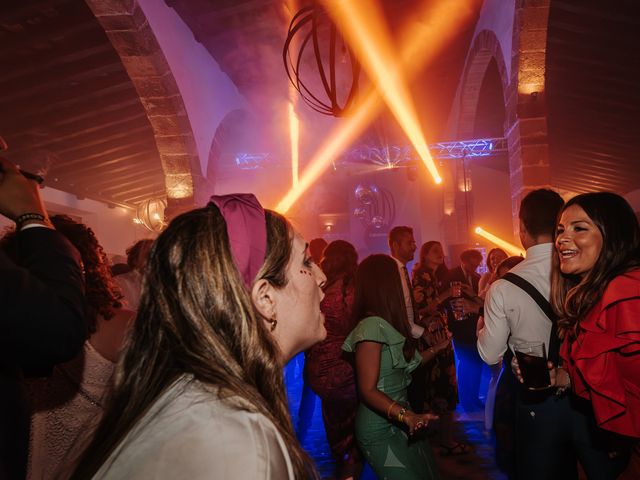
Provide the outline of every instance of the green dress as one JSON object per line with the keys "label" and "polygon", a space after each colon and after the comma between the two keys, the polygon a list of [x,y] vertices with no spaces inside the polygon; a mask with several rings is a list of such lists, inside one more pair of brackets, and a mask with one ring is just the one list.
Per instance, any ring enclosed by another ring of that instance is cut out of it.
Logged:
{"label": "green dress", "polygon": [[[424,480],[437,479],[438,475],[429,443],[424,436],[409,439],[408,435],[398,424],[387,419],[384,415],[370,409],[360,402],[356,418],[356,439],[366,459],[380,480]],[[381,317],[367,317],[361,321],[345,340],[343,350],[354,353],[357,343],[364,341],[370,341],[382,344],[379,375],[377,389],[402,406],[408,406],[407,395],[407,388],[411,381],[411,373],[420,363],[421,358],[418,352],[414,353],[414,358],[407,362],[403,354],[404,337]]]}

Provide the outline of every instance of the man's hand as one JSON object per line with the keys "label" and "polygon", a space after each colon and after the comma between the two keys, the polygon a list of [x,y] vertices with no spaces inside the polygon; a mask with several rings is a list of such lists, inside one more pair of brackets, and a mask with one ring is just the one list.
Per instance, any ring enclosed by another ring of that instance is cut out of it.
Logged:
{"label": "man's hand", "polygon": [[35,213],[43,215],[46,219],[47,215],[39,193],[39,188],[36,181],[30,180],[23,176],[15,165],[6,159],[0,157],[0,213],[12,220],[16,220],[21,215],[25,213]]}

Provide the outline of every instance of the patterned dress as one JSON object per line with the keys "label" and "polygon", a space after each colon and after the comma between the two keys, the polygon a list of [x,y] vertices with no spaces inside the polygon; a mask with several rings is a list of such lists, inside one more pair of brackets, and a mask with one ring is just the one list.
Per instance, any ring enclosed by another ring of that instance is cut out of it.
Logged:
{"label": "patterned dress", "polygon": [[32,410],[28,470],[27,479],[44,480],[57,478],[81,452],[83,444],[89,440],[102,415],[104,398],[109,388],[114,370],[115,364],[104,358],[86,340],[82,354],[69,362],[55,366],[51,377],[34,379],[26,381],[26,390]]}
{"label": "patterned dress", "polygon": [[307,381],[313,390],[321,399],[324,424],[329,444],[340,473],[348,465],[360,463],[361,459],[355,440],[355,419],[358,402],[353,365],[342,350],[342,344],[353,327],[351,316],[354,297],[354,286],[352,281],[344,289],[342,277],[327,287],[321,306],[321,310],[325,316],[326,339],[307,350],[305,354],[305,365]]}
{"label": "patterned dress", "polygon": [[[425,437],[421,436],[410,439],[405,431],[398,424],[387,419],[385,415],[369,409],[365,404],[360,403],[356,418],[356,439],[366,459],[380,480],[427,480],[439,478],[430,445]],[[370,341],[382,344],[379,375],[377,385],[377,389],[402,406],[408,406],[407,395],[407,387],[411,381],[411,372],[417,368],[422,358],[417,351],[411,361],[406,361],[403,351],[405,338],[386,321],[379,317],[367,317],[361,321],[345,340],[343,347],[345,351],[354,352],[358,343],[364,341]]]}
{"label": "patterned dress", "polygon": [[[426,380],[425,410],[441,414],[455,410],[458,400],[458,391],[453,347],[450,345],[445,351],[440,354],[432,361],[426,364],[424,368]],[[441,287],[440,282],[431,270],[422,266],[414,270],[412,282],[413,288],[413,296],[417,310],[421,311],[437,299]],[[444,311],[439,308],[436,314],[431,315],[427,313],[422,315],[421,322],[430,332],[448,329],[447,317]]]}

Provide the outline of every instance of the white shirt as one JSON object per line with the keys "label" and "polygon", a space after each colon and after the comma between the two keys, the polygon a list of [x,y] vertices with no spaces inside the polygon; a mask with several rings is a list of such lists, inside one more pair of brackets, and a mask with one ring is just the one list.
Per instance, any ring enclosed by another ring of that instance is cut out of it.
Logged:
{"label": "white shirt", "polygon": [[394,257],[392,257],[396,262],[398,266],[398,269],[401,280],[408,320],[411,328],[411,335],[415,338],[420,338],[424,331],[424,327],[416,324],[414,318],[412,290],[411,285],[407,285],[408,270],[406,276],[405,274],[406,266],[399,260]]}
{"label": "white shirt", "polygon": [[232,407],[220,400],[214,388],[202,384],[185,374],[159,398],[123,439],[93,478],[102,480],[113,479],[144,480],[204,479],[264,480],[271,479],[294,480],[293,467],[284,441],[272,422],[263,415]]}
{"label": "white shirt", "polygon": [[[513,350],[513,346],[522,342],[544,342],[548,353],[551,328],[551,321],[529,295],[519,287],[505,280],[498,279],[491,286],[487,293],[484,306],[484,326],[478,334],[477,347],[481,357],[489,366],[498,363],[508,346]],[[550,297],[551,262],[554,243],[544,243],[529,248],[526,252],[526,259],[510,271],[530,282],[548,301]]]}

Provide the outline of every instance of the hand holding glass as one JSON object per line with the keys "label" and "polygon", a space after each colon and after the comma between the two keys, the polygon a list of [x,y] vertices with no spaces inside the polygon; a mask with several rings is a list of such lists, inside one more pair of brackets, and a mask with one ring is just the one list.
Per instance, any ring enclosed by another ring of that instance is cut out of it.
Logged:
{"label": "hand holding glass", "polygon": [[513,346],[518,363],[518,367],[522,376],[524,386],[530,390],[539,390],[548,388],[552,385],[547,364],[546,351],[544,342],[524,342]]}

